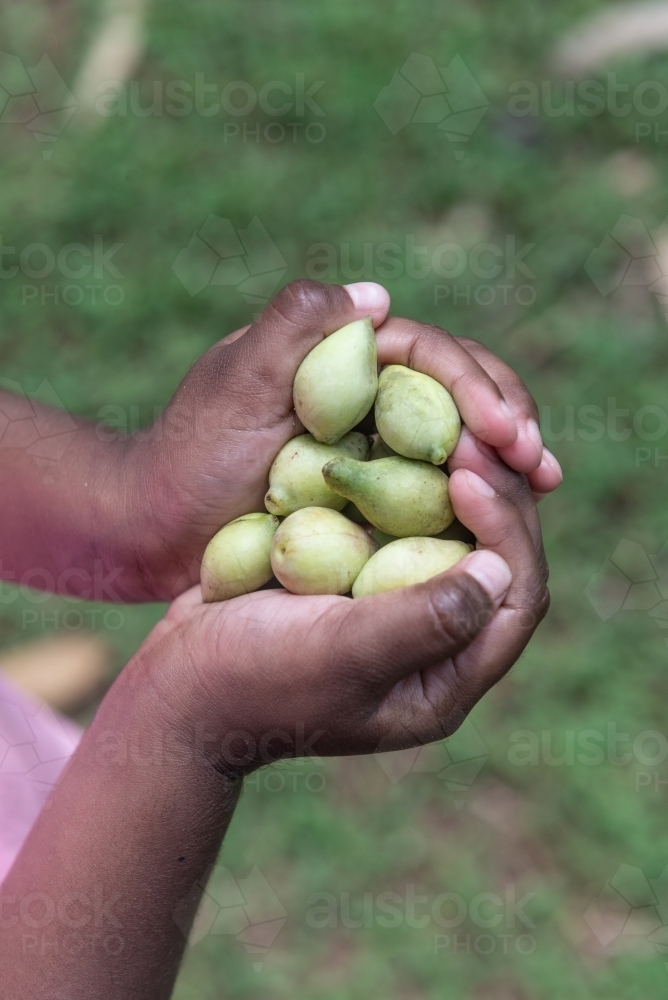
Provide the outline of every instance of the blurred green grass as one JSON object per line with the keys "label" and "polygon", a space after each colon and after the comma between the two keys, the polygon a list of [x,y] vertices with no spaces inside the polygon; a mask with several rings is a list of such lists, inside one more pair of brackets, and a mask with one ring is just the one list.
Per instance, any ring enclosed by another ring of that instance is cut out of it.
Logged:
{"label": "blurred green grass", "polygon": [[[406,273],[385,279],[396,312],[479,338],[520,371],[542,408],[546,437],[565,470],[565,486],[541,506],[552,576],[553,609],[518,666],[471,716],[489,754],[469,790],[454,790],[435,772],[410,772],[393,784],[376,760],[327,762],[264,772],[246,791],[220,860],[239,880],[257,864],[288,915],[266,956],[249,955],[233,934],[208,935],[189,952],[176,992],[178,999],[307,995],[336,1000],[373,997],[513,999],[653,996],[666,987],[665,962],[647,939],[650,909],[624,947],[601,947],[583,916],[622,863],[657,878],[668,862],[665,820],[667,764],[646,765],[652,744],[623,763],[606,750],[600,763],[578,761],[583,733],[629,734],[613,751],[622,755],[639,734],[655,730],[665,741],[666,643],[647,611],[623,611],[602,622],[585,596],[586,585],[623,538],[656,554],[667,539],[665,497],[665,436],[590,434],[581,408],[615,405],[634,414],[646,406],[665,407],[666,323],[655,297],[641,284],[602,297],[583,266],[623,214],[642,220],[650,231],[663,221],[668,203],[666,143],[637,138],[638,113],[515,117],[508,110],[509,89],[514,82],[552,80],[548,53],[559,34],[603,4],[582,0],[549,6],[535,0],[445,6],[399,0],[315,5],[300,1],[162,2],[149,8],[145,51],[133,83],[143,107],[150,107],[154,84],[202,77],[219,88],[241,79],[258,90],[268,81],[324,83],[313,97],[325,117],[307,109],[301,122],[322,122],[326,133],[322,142],[233,140],[224,122],[245,123],[228,115],[118,115],[84,129],[75,118],[53,145],[49,161],[28,129],[0,124],[0,231],[5,246],[92,244],[122,244],[115,256],[123,302],[113,306],[87,295],[79,306],[25,295],[22,276],[0,284],[0,371],[31,394],[46,378],[66,408],[98,419],[114,406],[137,428],[168,400],[189,364],[214,341],[252,319],[254,309],[235,288],[209,286],[191,297],[171,269],[176,257],[211,213],[242,229],[257,215],[288,264],[283,282],[309,271],[317,244],[330,244],[336,252],[336,280],[348,280],[344,255],[362,269],[365,244],[461,245],[532,246],[524,258],[533,277],[513,276],[507,304],[498,288],[492,305],[481,304],[481,286],[498,286],[467,269],[454,281]],[[535,893],[526,909],[534,926],[486,926],[470,916],[455,928],[369,925],[315,929],[306,918],[313,893],[348,894],[362,916],[365,893],[395,892],[404,900],[410,884],[431,899],[449,890],[469,903],[480,893]],[[374,109],[374,100],[413,51],[444,67],[459,54],[490,103],[468,142],[453,143],[433,124],[410,124],[393,136]],[[46,51],[70,85],[102,15],[102,4],[82,0],[66,5],[0,4],[1,47],[32,66]],[[70,604],[54,598],[41,604],[6,588],[0,608],[0,642],[3,647],[63,625]],[[123,664],[161,613],[161,607],[122,608],[123,626],[102,629]],[[668,57],[622,59],[608,67],[633,91],[647,79],[668,86]],[[528,733],[539,744],[538,758],[520,767],[512,750]],[[272,116],[255,111],[247,126],[265,128]],[[64,278],[50,276],[29,285],[64,288]],[[516,302],[517,285],[529,286],[528,305]],[[651,459],[640,463],[638,448],[650,448]]]}

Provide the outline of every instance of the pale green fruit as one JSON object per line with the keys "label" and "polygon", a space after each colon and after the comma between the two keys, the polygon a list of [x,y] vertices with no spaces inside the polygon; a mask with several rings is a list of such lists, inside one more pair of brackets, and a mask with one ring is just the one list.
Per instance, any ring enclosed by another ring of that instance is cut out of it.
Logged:
{"label": "pale green fruit", "polygon": [[293,390],[295,410],[304,427],[319,441],[333,445],[363,419],[372,408],[378,386],[376,337],[371,319],[367,317],[349,324],[327,337],[306,356],[296,373]]}
{"label": "pale green fruit", "polygon": [[401,588],[425,581],[449,569],[472,550],[472,546],[459,541],[449,541],[428,537],[405,537],[389,543],[379,550],[364,566],[353,586],[353,597],[358,598]]}
{"label": "pale green fruit", "polygon": [[265,506],[271,514],[286,516],[303,507],[316,506],[342,510],[346,503],[345,499],[328,488],[322,475],[322,467],[335,457],[346,456],[361,460],[366,458],[369,448],[368,438],[364,434],[352,432],[343,437],[336,445],[327,445],[316,441],[310,433],[293,438],[283,447],[274,460],[269,475],[269,490],[265,497]]}
{"label": "pale green fruit", "polygon": [[383,458],[396,456],[397,452],[392,449],[382,438],[379,434],[374,434],[372,437],[372,442],[371,449],[368,456],[370,460],[377,460]]}
{"label": "pale green fruit", "polygon": [[251,513],[229,522],[210,541],[203,555],[200,577],[203,600],[207,602],[222,601],[255,591],[269,581],[273,575],[270,558],[272,539],[280,523],[278,517],[262,513]]}
{"label": "pale green fruit", "polygon": [[369,462],[361,462],[346,458],[336,458],[323,468],[323,477],[332,489],[354,502],[365,518],[375,527],[388,534],[398,537],[437,535],[452,523],[454,514],[449,497],[447,476],[433,465],[396,456]]}
{"label": "pale green fruit", "polygon": [[375,423],[381,438],[396,452],[405,457],[430,462],[436,465],[442,464],[453,451],[459,438],[461,427],[460,415],[451,396],[443,386],[429,376],[399,365],[389,365],[381,372],[375,406]]}
{"label": "pale green fruit", "polygon": [[289,516],[281,525],[274,536],[271,553],[271,562],[275,576],[286,589],[295,594],[305,595],[332,594],[342,595],[348,593],[364,565],[376,549],[376,545],[364,529],[347,520],[342,514],[326,508],[311,507],[299,510]]}

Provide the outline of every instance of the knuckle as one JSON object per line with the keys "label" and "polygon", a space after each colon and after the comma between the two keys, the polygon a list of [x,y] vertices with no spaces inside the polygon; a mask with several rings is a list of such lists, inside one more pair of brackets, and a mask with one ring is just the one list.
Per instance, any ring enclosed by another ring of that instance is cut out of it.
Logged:
{"label": "knuckle", "polygon": [[408,351],[407,366],[416,371],[421,371],[421,360],[431,355],[432,351],[443,343],[454,339],[448,332],[432,324],[418,324]]}
{"label": "knuckle", "polygon": [[546,616],[549,610],[551,603],[551,595],[547,585],[542,585],[536,599],[535,605],[537,620],[537,624],[541,622]]}
{"label": "knuckle", "polygon": [[430,593],[430,606],[434,628],[444,643],[456,649],[462,648],[469,644],[488,621],[491,615],[491,604],[488,597],[477,582],[471,578],[463,576],[446,588]]}
{"label": "knuckle", "polygon": [[551,603],[550,593],[546,585],[538,581],[533,587],[525,589],[521,596],[516,610],[518,626],[529,636],[536,630],[547,614]]}
{"label": "knuckle", "polygon": [[301,317],[325,310],[331,305],[331,288],[317,281],[302,278],[293,281],[283,288],[274,301],[274,308],[286,318],[291,319]]}

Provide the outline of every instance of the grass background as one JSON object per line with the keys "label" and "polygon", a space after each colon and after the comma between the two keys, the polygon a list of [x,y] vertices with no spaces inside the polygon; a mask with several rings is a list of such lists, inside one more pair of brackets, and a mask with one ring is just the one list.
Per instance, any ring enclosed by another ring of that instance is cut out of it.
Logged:
{"label": "grass background", "polygon": [[[515,671],[473,713],[472,726],[484,743],[483,766],[468,789],[452,787],[437,760],[392,782],[375,758],[291,766],[249,785],[230,830],[221,862],[241,879],[257,864],[288,915],[267,955],[250,956],[233,935],[209,935],[189,951],[175,994],[178,1000],[310,996],[339,1000],[372,997],[510,999],[656,996],[668,982],[664,958],[646,938],[656,917],[641,891],[635,931],[603,948],[583,915],[623,863],[656,878],[668,863],[665,805],[668,763],[644,764],[642,750],[623,763],[606,752],[599,763],[577,761],[587,731],[628,734],[620,755],[646,730],[664,734],[668,685],[664,636],[647,610],[621,611],[603,622],[585,595],[586,585],[623,538],[657,554],[666,540],[666,467],[653,454],[666,451],[665,432],[649,443],[625,415],[626,438],[605,431],[588,441],[581,407],[608,409],[609,397],[632,416],[645,406],[665,407],[666,323],[656,297],[642,284],[601,296],[583,265],[623,214],[659,227],[668,211],[665,137],[636,139],[638,123],[666,125],[666,115],[554,113],[545,102],[537,115],[518,117],[509,109],[509,90],[516,81],[552,81],[555,107],[560,93],[548,58],[559,35],[604,5],[593,0],[547,5],[537,0],[479,0],[474,4],[434,4],[419,0],[215,2],[162,0],[149,8],[145,49],[132,83],[144,108],[150,105],[154,84],[203,76],[220,90],[235,79],[259,88],[269,80],[325,82],[314,97],[325,117],[307,111],[302,121],[324,124],[323,142],[231,140],[225,121],[267,126],[273,118],[127,113],[84,127],[75,118],[53,145],[49,161],[28,129],[0,124],[0,230],[5,246],[86,244],[123,244],[115,258],[124,300],[114,307],[86,296],[78,307],[39,296],[25,303],[22,276],[0,283],[0,372],[32,394],[46,378],[65,408],[94,418],[116,405],[139,427],[168,400],[189,364],[210,344],[252,318],[253,308],[235,288],[209,287],[191,298],[172,271],[172,262],[210,213],[243,228],[257,215],[288,263],[284,281],[305,274],[318,242],[337,248],[337,280],[345,280],[341,248],[349,245],[353,266],[362,267],[364,247],[414,238],[419,245],[533,244],[525,259],[533,278],[485,282],[468,269],[454,281],[403,274],[388,280],[394,311],[480,338],[520,371],[544,411],[545,436],[566,471],[564,487],[541,506],[552,577],[553,609]],[[411,124],[392,136],[372,104],[412,51],[445,66],[459,54],[489,100],[488,110],[468,141],[454,144],[433,124]],[[431,901],[442,892],[458,893],[468,905],[481,893],[533,893],[526,910],[533,924],[485,928],[470,914],[455,930],[379,924],[315,929],[306,918],[313,892],[349,893],[352,916],[363,916],[364,895],[395,891],[404,898],[411,884]],[[70,85],[104,12],[94,1],[0,3],[0,47],[32,66],[46,51]],[[33,626],[23,627],[23,611],[36,605],[7,589],[0,610],[0,645],[9,646],[61,624],[65,602],[49,598]],[[121,667],[162,612],[162,607],[123,608],[123,627],[106,630]],[[613,61],[595,79],[613,70],[631,92],[648,79],[668,86],[668,56]],[[518,733],[528,731],[541,747],[536,760],[520,767],[513,752]],[[452,758],[481,757],[470,730],[452,741]],[[597,911],[613,923],[620,907],[613,899]],[[493,304],[478,304],[482,284],[496,287]],[[530,286],[530,305],[515,302],[517,284]],[[451,285],[448,299],[435,300],[435,285]],[[639,464],[638,449],[648,447],[653,458]],[[39,285],[71,284],[53,275]],[[504,305],[501,283],[513,286]]]}

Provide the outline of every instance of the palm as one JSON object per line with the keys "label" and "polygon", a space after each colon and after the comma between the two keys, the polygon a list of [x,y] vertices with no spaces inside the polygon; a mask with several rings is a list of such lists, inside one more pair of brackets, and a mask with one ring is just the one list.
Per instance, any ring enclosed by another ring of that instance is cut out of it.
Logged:
{"label": "palm", "polygon": [[[365,649],[351,658],[349,641],[360,633],[360,617],[369,613],[369,598],[362,603],[338,596],[297,596],[280,589],[266,590],[218,604],[202,605],[198,587],[194,588],[174,603],[169,615],[194,628],[205,648],[192,651],[205,663],[220,655],[234,664],[232,699],[250,709],[248,718],[241,712],[236,720],[238,731],[295,733],[302,726],[306,735],[319,732],[314,751],[325,756],[367,753],[397,749],[446,737],[461,723],[459,674],[464,653],[403,677],[395,683],[379,683],[369,696],[369,669],[364,664]],[[266,698],[268,679],[275,696]],[[288,756],[295,747],[286,744]]]}

